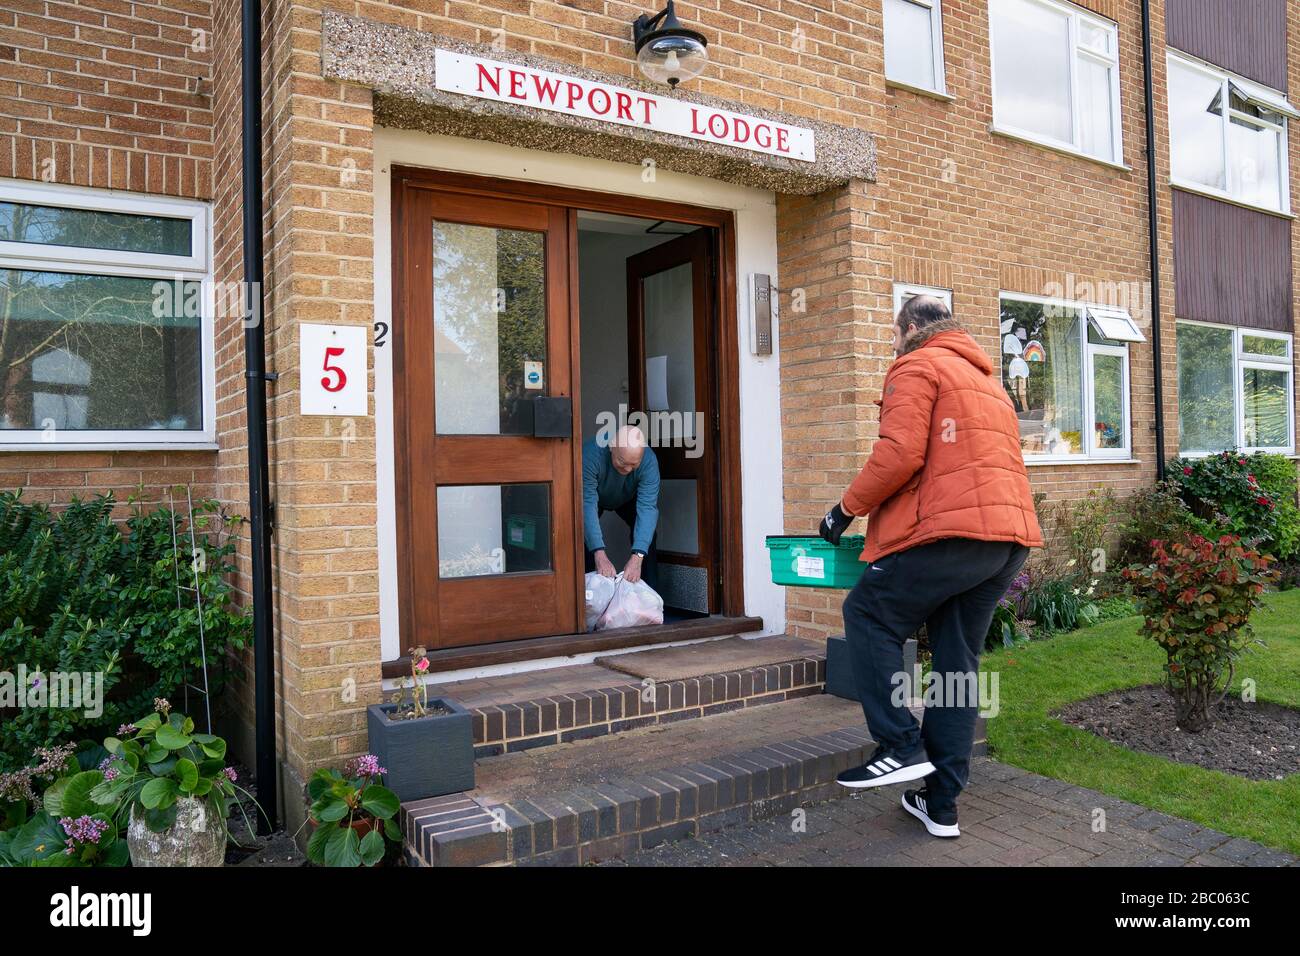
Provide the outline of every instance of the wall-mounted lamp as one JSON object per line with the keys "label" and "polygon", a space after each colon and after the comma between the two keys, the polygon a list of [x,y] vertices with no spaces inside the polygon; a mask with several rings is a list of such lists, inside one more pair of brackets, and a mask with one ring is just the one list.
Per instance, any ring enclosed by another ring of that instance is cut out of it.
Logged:
{"label": "wall-mounted lamp", "polygon": [[667,0],[666,8],[653,16],[641,15],[633,23],[633,34],[639,67],[644,75],[652,81],[666,83],[673,89],[681,82],[698,76],[706,66],[708,58],[707,41],[701,33],[683,27],[675,15],[674,0]]}

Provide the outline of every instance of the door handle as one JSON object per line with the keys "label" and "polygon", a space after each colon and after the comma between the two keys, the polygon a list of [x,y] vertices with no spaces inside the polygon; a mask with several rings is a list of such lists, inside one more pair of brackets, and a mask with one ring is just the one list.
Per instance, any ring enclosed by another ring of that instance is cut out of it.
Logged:
{"label": "door handle", "polygon": [[548,396],[538,396],[532,400],[533,412],[533,436],[539,438],[572,438],[573,428],[572,399],[568,397]]}

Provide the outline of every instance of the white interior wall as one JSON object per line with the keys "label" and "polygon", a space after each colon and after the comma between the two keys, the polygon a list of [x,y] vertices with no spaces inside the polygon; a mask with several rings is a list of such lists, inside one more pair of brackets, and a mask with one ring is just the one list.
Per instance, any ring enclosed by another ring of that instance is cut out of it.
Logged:
{"label": "white interior wall", "polygon": [[[761,358],[750,354],[748,275],[765,272],[778,286],[775,200],[774,193],[703,178],[660,171],[647,183],[643,167],[410,131],[375,129],[375,319],[392,327],[391,165],[419,166],[728,209],[735,212],[738,315],[727,317],[736,323],[740,350],[739,368],[742,487],[742,542],[746,614],[763,618],[765,634],[785,631],[785,590],[771,583],[764,537],[782,530],[783,502],[779,392],[779,342],[773,341],[773,355]],[[381,650],[385,660],[399,656],[404,643],[398,632],[396,517],[393,464],[392,339],[374,355],[378,495]],[[556,659],[437,675],[439,680],[552,666]],[[570,663],[591,659],[594,654],[562,659]]]}

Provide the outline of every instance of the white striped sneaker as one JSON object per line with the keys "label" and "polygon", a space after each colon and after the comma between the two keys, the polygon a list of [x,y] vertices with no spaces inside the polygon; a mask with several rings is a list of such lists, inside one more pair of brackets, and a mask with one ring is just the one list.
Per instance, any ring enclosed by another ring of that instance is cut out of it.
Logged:
{"label": "white striped sneaker", "polygon": [[930,834],[937,837],[951,838],[960,836],[956,813],[936,813],[927,804],[928,795],[927,790],[906,790],[901,802],[904,809],[923,823]]}
{"label": "white striped sneaker", "polygon": [[907,758],[899,758],[882,747],[877,749],[870,760],[862,766],[846,770],[837,775],[837,783],[850,788],[869,788],[907,782],[922,778],[934,772],[935,768],[928,758],[923,747]]}

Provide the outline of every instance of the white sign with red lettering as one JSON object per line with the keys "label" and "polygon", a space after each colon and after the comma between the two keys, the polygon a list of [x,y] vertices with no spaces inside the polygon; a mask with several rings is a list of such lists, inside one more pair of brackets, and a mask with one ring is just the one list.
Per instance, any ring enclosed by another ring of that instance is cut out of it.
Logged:
{"label": "white sign with red lettering", "polygon": [[301,324],[300,332],[300,413],[304,415],[363,416],[368,414],[367,348],[367,331],[365,327],[310,324]]}
{"label": "white sign with red lettering", "polygon": [[655,131],[807,162],[815,161],[814,131],[766,119],[576,77],[439,49],[435,59],[436,85],[439,90]]}

